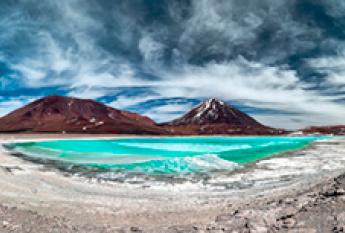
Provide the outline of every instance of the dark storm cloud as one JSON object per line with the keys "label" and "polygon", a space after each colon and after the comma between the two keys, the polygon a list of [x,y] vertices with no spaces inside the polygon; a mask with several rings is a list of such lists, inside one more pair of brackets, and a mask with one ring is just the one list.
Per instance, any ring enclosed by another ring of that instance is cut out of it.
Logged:
{"label": "dark storm cloud", "polygon": [[[54,93],[96,98],[118,107],[141,111],[140,106],[149,106],[146,113],[160,120],[175,116],[199,100],[210,96],[239,101],[239,108],[253,112],[261,121],[280,126],[294,127],[307,124],[340,123],[345,110],[340,100],[344,99],[345,71],[345,3],[340,0],[263,0],[259,1],[247,0],[161,0],[120,0],[116,1],[102,0],[45,0],[41,1],[27,0],[5,0],[0,2],[0,54],[1,90],[3,103],[17,98],[19,89],[22,95],[31,98]],[[8,93],[16,93],[9,100]],[[189,101],[173,101],[181,98]],[[20,98],[18,105],[26,99]],[[2,112],[7,112],[4,106]]]}

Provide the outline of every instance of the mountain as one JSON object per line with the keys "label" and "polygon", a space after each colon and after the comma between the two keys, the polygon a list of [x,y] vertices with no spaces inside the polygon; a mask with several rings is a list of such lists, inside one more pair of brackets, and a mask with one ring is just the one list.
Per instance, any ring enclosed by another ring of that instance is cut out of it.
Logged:
{"label": "mountain", "polygon": [[261,124],[251,117],[222,101],[215,99],[211,99],[204,102],[194,108],[183,116],[168,123],[158,124],[148,118],[132,112],[118,110],[92,100],[80,99],[71,97],[55,96],[49,96],[44,98],[37,100],[0,118],[0,132],[35,132],[58,133],[80,133],[129,134],[170,135],[230,134],[235,135],[272,135],[286,133],[282,130],[278,130],[265,126]]}
{"label": "mountain", "polygon": [[300,133],[298,134],[311,135],[343,135],[341,136],[345,135],[345,125],[334,125],[332,126],[314,126],[303,129],[296,132],[295,133],[295,134]]}
{"label": "mountain", "polygon": [[210,99],[205,101],[192,109],[181,117],[169,122],[161,124],[164,127],[173,133],[180,134],[240,134],[247,135],[254,134],[252,135],[277,134],[281,134],[286,132],[282,130],[278,130],[262,125],[253,118],[220,100],[214,99]]}
{"label": "mountain", "polygon": [[158,126],[149,118],[130,112],[118,110],[92,100],[81,99],[69,97],[55,96],[49,96],[35,101],[0,118],[0,132],[36,132],[69,133],[103,133],[126,134],[166,134],[167,131]]}

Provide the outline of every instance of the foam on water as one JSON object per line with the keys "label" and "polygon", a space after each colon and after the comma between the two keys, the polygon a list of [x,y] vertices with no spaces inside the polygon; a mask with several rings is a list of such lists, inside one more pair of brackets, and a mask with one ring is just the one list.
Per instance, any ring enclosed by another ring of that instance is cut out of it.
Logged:
{"label": "foam on water", "polygon": [[187,152],[206,153],[211,151],[214,152],[221,152],[235,150],[244,149],[248,149],[252,147],[252,146],[248,144],[238,145],[217,145],[203,144],[195,143],[191,144],[191,143],[186,144],[176,143],[133,143],[130,142],[126,143],[116,143],[119,145],[123,146],[140,148],[145,149],[149,149],[162,150],[174,152],[183,151]]}
{"label": "foam on water", "polygon": [[176,174],[198,172],[210,172],[220,170],[232,170],[240,166],[237,163],[229,161],[224,160],[220,158],[216,155],[211,154],[202,155],[191,157],[181,157],[168,159],[154,160],[148,161],[141,163],[136,163],[124,165],[115,165],[112,167],[123,168],[127,170],[138,172],[153,173],[172,173]]}

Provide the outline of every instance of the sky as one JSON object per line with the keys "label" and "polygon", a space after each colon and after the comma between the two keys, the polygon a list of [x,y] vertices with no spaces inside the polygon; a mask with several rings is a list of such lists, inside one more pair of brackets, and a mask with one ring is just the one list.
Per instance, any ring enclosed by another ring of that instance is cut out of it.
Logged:
{"label": "sky", "polygon": [[29,102],[47,95],[61,95],[95,99],[113,107],[137,112],[150,117],[159,122],[167,121],[179,116],[201,101],[210,98],[219,98],[247,113],[268,126],[292,129],[315,125],[345,124],[345,0],[149,0],[41,0],[0,0],[0,117]]}

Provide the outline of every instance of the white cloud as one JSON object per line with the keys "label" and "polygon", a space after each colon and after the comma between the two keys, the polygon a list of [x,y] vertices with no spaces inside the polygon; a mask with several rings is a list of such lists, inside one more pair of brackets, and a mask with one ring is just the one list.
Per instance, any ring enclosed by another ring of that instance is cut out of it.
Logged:
{"label": "white cloud", "polygon": [[152,68],[158,68],[155,66],[160,66],[164,55],[164,48],[165,48],[163,44],[154,40],[151,36],[147,35],[146,35],[140,39],[138,45],[138,47],[141,53],[144,58],[146,65],[146,66],[150,66]]}
{"label": "white cloud", "polygon": [[155,111],[165,113],[185,112],[190,110],[192,106],[192,105],[188,103],[183,103],[176,104],[178,103],[173,103],[171,104],[165,105],[154,108]]}
{"label": "white cloud", "polygon": [[125,109],[141,103],[143,103],[147,101],[157,99],[155,98],[160,97],[156,95],[153,95],[149,96],[130,96],[132,97],[125,96],[121,96],[117,97],[117,99],[107,104],[110,106],[120,109]]}
{"label": "white cloud", "polygon": [[341,0],[325,0],[324,3],[326,7],[327,13],[335,17],[340,17],[340,18],[344,16],[345,12],[345,2]]}
{"label": "white cloud", "polygon": [[169,104],[155,107],[148,110],[142,114],[149,117],[160,123],[162,122],[166,122],[174,119],[178,117],[191,109],[192,105],[189,103],[173,103]]}
{"label": "white cloud", "polygon": [[338,84],[339,85],[345,85],[345,45],[341,43],[341,47],[336,55],[324,56],[307,60],[307,64],[315,70],[322,74],[326,75],[326,84],[333,86],[336,88]]}
{"label": "white cloud", "polygon": [[75,88],[71,90],[68,94],[69,96],[74,97],[86,99],[96,99],[102,97],[108,93],[112,91],[109,90],[96,88],[92,88],[87,86],[80,86],[82,87]]}
{"label": "white cloud", "polygon": [[[69,95],[85,98],[97,98],[110,94],[116,95],[112,89],[122,87],[148,87],[157,95],[129,97],[120,97],[110,105],[119,108],[127,108],[155,98],[165,98],[180,97],[201,98],[216,97],[230,101],[234,100],[239,101],[247,106],[298,113],[298,115],[255,115],[268,125],[296,127],[308,124],[344,123],[345,107],[334,102],[339,97],[333,96],[324,96],[316,91],[306,90],[306,86],[295,71],[283,66],[274,65],[276,61],[314,47],[321,34],[318,28],[297,20],[291,13],[291,7],[295,2],[268,0],[243,2],[226,0],[215,1],[207,0],[192,0],[192,8],[187,17],[182,17],[184,11],[176,2],[173,8],[169,9],[176,25],[171,29],[159,24],[142,26],[140,14],[137,19],[117,9],[107,16],[119,27],[111,32],[107,31],[105,20],[90,13],[97,12],[97,4],[77,0],[45,1],[39,4],[32,0],[26,2],[44,5],[59,17],[53,22],[39,22],[35,19],[27,20],[22,8],[13,10],[8,17],[0,17],[0,29],[7,32],[0,35],[0,41],[8,43],[26,31],[27,39],[35,42],[18,50],[18,60],[2,54],[0,60],[20,74],[14,77],[21,81],[20,85],[31,88],[61,86],[70,88]],[[336,56],[318,58],[308,61],[310,66],[326,74],[326,84],[335,87],[345,84],[345,52],[340,51]],[[146,114],[160,121],[168,120],[190,107],[189,105],[171,104],[146,110]],[[119,40],[124,53],[139,52],[144,60],[143,64],[133,64],[130,57],[118,55],[105,47],[104,35],[112,35],[107,40]],[[227,57],[220,61],[205,61],[200,58],[203,65],[192,65],[187,62],[199,55],[209,57],[220,55]],[[262,33],[274,29],[270,38],[273,43],[262,51],[259,43],[263,43],[259,38]],[[330,0],[329,14],[340,16],[343,11],[343,5],[334,0]],[[158,79],[148,80],[140,76],[136,69],[148,70]],[[256,61],[250,61],[240,57],[236,59],[231,58],[237,54],[247,53],[252,55]],[[172,56],[172,67],[163,66],[165,55]],[[7,104],[1,111],[11,108]],[[20,100],[13,105],[19,106]],[[174,45],[169,47],[172,40]]]}
{"label": "white cloud", "polygon": [[[183,31],[179,38],[179,48],[186,57],[197,59],[194,55],[223,55],[226,57],[231,57],[238,54],[249,54],[264,63],[271,64],[286,58],[293,54],[308,50],[317,46],[314,40],[320,38],[321,33],[319,28],[311,26],[301,20],[297,20],[294,14],[295,1],[270,0],[255,1],[209,0],[193,0],[192,7],[191,16],[185,20],[181,20],[180,14],[172,14],[183,29]],[[266,34],[269,36],[264,42],[262,37]],[[264,43],[271,43],[266,47]]]}
{"label": "white cloud", "polygon": [[[21,80],[20,85],[28,87],[68,86],[75,88],[83,86],[94,87],[103,87],[127,85],[132,82],[131,80],[135,73],[130,64],[124,59],[111,54],[98,44],[95,36],[104,32],[104,26],[101,21],[90,16],[88,12],[89,4],[81,4],[79,0],[48,1],[42,4],[54,9],[53,13],[57,13],[61,17],[55,22],[50,22],[49,29],[39,25],[46,22],[40,22],[36,25],[30,25],[23,17],[19,17],[14,13],[3,20],[11,31],[7,34],[14,36],[25,31],[26,35],[30,35],[29,39],[34,41],[29,48],[31,50],[22,54],[17,54],[18,58],[13,61],[8,57],[4,56],[0,57],[1,61],[7,64],[10,68],[18,73]],[[4,41],[12,39],[7,36]],[[30,21],[33,24],[34,20]]]}
{"label": "white cloud", "polygon": [[[214,97],[230,101],[234,100],[239,101],[247,106],[278,111],[295,113],[297,115],[291,115],[271,116],[256,114],[255,116],[266,124],[279,127],[301,127],[311,123],[319,125],[324,123],[330,124],[343,123],[343,115],[345,115],[345,106],[335,103],[336,97],[322,95],[316,91],[308,90],[304,89],[305,85],[300,80],[295,71],[282,67],[267,66],[256,62],[251,62],[239,57],[238,59],[230,62],[218,63],[211,63],[202,67],[190,65],[185,65],[178,70],[172,71],[161,71],[158,75],[162,78],[154,81],[148,81],[135,76],[130,78],[124,77],[117,80],[116,85],[125,87],[138,86],[150,87],[156,94],[152,96],[120,97],[109,105],[119,108],[127,108],[146,101],[157,98],[169,98],[178,97],[197,98],[201,99],[205,98]],[[159,121],[166,121],[180,115],[175,111],[186,112],[191,105],[167,104],[169,105],[149,109],[145,114]],[[97,98],[109,92],[101,89],[95,92],[91,89],[79,88],[79,93],[75,91],[71,92],[70,95],[92,98]],[[108,81],[104,78],[103,83],[113,83],[110,78]],[[91,83],[86,79],[84,84]]]}
{"label": "white cloud", "polygon": [[[295,71],[280,67],[272,67],[263,65],[259,63],[250,62],[242,58],[240,58],[235,61],[219,64],[215,63],[209,64],[203,67],[189,65],[177,73],[166,73],[164,80],[160,82],[161,87],[155,90],[163,96],[182,96],[192,98],[202,98],[215,97],[224,99],[229,101],[234,100],[238,100],[249,106],[280,111],[291,112],[302,115],[307,116],[296,121],[289,115],[284,116],[289,118],[292,124],[302,126],[313,122],[316,124],[332,124],[344,122],[343,117],[345,114],[345,106],[331,101],[329,97],[322,95],[316,91],[308,90],[304,90],[304,84],[300,80]],[[287,120],[277,117],[266,121],[263,118],[265,124],[283,127]]]}
{"label": "white cloud", "polygon": [[12,68],[17,71],[18,71],[25,77],[31,77],[26,79],[29,81],[27,83],[28,86],[32,86],[31,85],[35,86],[35,84],[42,82],[42,80],[46,77],[46,73],[35,66],[34,62],[29,62],[26,64],[22,63],[22,64],[13,65]]}
{"label": "white cloud", "polygon": [[[293,115],[279,114],[253,114],[252,116],[257,120],[262,123],[263,123],[272,127],[288,129],[292,130],[310,126],[320,125],[331,124],[329,123],[330,121],[329,116],[316,114],[306,113],[304,114]],[[341,122],[341,118],[337,120]]]}
{"label": "white cloud", "polygon": [[29,97],[22,97],[7,99],[1,99],[0,97],[0,117],[5,115],[12,111],[24,106],[26,104],[29,102],[30,102],[37,98],[27,96]]}

